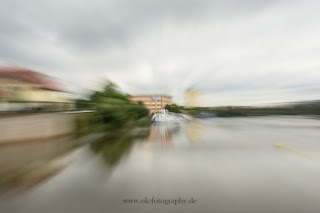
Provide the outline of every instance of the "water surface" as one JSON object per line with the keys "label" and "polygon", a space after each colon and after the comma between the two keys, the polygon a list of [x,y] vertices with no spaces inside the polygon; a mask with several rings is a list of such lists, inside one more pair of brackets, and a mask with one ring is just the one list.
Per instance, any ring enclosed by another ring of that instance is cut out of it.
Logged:
{"label": "water surface", "polygon": [[[300,117],[271,116],[266,117],[232,118],[217,118],[201,120],[196,120],[180,125],[155,125],[148,129],[138,129],[119,134],[109,134],[63,155],[68,161],[56,174],[27,190],[8,196],[3,196],[0,202],[1,212],[41,213],[46,212],[188,212],[314,212],[320,212],[320,130],[320,120],[316,118]],[[194,199],[197,203],[187,204],[167,204],[163,203],[145,204],[124,203],[124,200],[131,199],[141,200],[145,199],[178,200],[179,198],[188,200]]]}

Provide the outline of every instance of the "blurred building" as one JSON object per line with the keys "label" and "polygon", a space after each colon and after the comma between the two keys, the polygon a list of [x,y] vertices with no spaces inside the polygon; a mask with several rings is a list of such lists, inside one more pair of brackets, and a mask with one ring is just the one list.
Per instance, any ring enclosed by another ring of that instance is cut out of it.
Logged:
{"label": "blurred building", "polygon": [[74,102],[70,98],[70,92],[65,89],[62,84],[61,84],[51,76],[32,70],[20,67],[0,67],[0,111],[13,111],[36,110],[42,110],[55,111],[70,110],[74,109]]}
{"label": "blurred building", "polygon": [[197,107],[198,105],[198,97],[200,93],[200,91],[199,90],[190,88],[191,89],[189,89],[185,92],[186,106],[186,107],[190,108]]}
{"label": "blurred building", "polygon": [[163,95],[141,95],[139,96],[133,96],[129,99],[132,101],[138,103],[139,101],[143,103],[152,113],[152,111],[156,112],[159,111],[164,108],[168,104],[172,104],[172,98],[171,96]]}

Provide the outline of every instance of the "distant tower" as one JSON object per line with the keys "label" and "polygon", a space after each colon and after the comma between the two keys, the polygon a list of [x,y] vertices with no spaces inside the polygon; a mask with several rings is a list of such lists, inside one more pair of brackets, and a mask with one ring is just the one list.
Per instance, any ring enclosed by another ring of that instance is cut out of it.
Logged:
{"label": "distant tower", "polygon": [[197,100],[200,92],[198,92],[200,91],[192,88],[189,88],[185,93],[186,103],[186,107],[191,107],[189,108],[196,107],[197,105]]}

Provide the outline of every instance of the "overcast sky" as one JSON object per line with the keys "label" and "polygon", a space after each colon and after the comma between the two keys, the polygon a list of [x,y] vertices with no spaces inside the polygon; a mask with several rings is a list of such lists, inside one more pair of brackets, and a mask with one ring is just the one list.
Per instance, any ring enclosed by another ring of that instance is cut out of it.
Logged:
{"label": "overcast sky", "polygon": [[190,87],[194,87],[200,90],[199,105],[234,105],[316,99],[320,99],[320,1],[242,0],[80,0],[0,0],[0,61],[13,63],[43,72],[59,78],[76,93],[83,93],[84,89],[94,89],[102,79],[109,79],[115,82],[125,91],[132,94],[164,93],[173,95],[174,102],[184,104],[184,91]]}

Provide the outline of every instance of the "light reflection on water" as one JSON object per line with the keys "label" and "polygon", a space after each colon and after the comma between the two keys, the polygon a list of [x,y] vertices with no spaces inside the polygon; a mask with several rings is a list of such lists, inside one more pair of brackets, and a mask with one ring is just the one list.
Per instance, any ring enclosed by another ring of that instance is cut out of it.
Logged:
{"label": "light reflection on water", "polygon": [[[292,150],[299,150],[303,153],[307,152],[319,157],[320,151],[319,137],[320,120],[297,117],[275,117],[237,118],[219,118],[204,120],[195,120],[182,125],[155,125],[148,129],[139,129],[132,132],[117,134],[109,134],[82,147],[76,149],[68,155],[70,161],[58,174],[27,191],[12,197],[5,197],[0,201],[1,208],[8,212],[146,212],[152,211],[159,212],[167,211],[181,212],[320,212],[320,193],[318,189],[320,176],[320,158],[310,158]],[[123,204],[122,199],[142,199],[146,197],[152,197],[166,199],[188,198],[193,197],[199,200],[198,204],[182,206],[162,205]],[[273,144],[282,144],[282,148]],[[295,147],[287,149],[283,147]]]}

